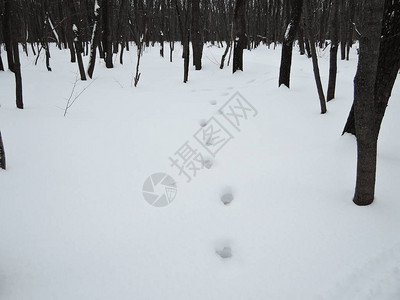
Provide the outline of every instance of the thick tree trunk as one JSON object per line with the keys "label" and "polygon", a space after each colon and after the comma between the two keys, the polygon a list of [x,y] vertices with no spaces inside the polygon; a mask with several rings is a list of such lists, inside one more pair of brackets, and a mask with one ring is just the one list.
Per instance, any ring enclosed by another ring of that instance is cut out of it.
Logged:
{"label": "thick tree trunk", "polygon": [[305,2],[305,9],[306,17],[309,23],[307,24],[306,29],[307,34],[310,42],[311,51],[312,55],[312,59],[314,75],[318,93],[319,97],[321,110],[321,114],[325,114],[327,112],[325,98],[322,86],[318,64],[317,56],[314,39],[314,34],[312,28],[312,14],[310,5],[309,0],[304,0]]}
{"label": "thick tree trunk", "polygon": [[247,46],[246,23],[246,19],[245,15],[246,11],[246,0],[236,0],[234,11],[234,24],[235,36],[234,40],[233,59],[233,74],[238,70],[243,71],[243,51]]}
{"label": "thick tree trunk", "polygon": [[377,134],[379,134],[380,128],[391,93],[393,87],[400,67],[400,1],[385,0],[385,10],[383,20],[382,32],[381,35],[382,39],[380,48],[378,65],[375,88],[375,122]]}
{"label": "thick tree trunk", "polygon": [[[382,25],[381,40],[377,73],[375,87],[375,123],[377,134],[379,134],[380,128],[391,93],[400,65],[400,37],[400,2],[391,2],[391,0],[385,0],[385,10]],[[356,135],[354,109],[354,104],[353,104],[343,131],[342,134],[347,133]]]}
{"label": "thick tree trunk", "polygon": [[292,56],[293,42],[297,32],[299,25],[302,10],[303,0],[293,0],[292,2],[291,15],[289,23],[287,26],[282,47],[282,51],[278,86],[284,85],[290,88],[290,72],[291,68]]}
{"label": "thick tree trunk", "polygon": [[0,168],[6,170],[6,160],[4,147],[2,138],[1,131],[0,132]]}
{"label": "thick tree trunk", "polygon": [[338,16],[338,1],[333,1],[333,12],[330,29],[331,38],[330,59],[330,63],[329,76],[327,96],[327,102],[335,98],[336,77],[337,75],[337,63],[338,41],[338,28],[339,24]]}
{"label": "thick tree trunk", "polygon": [[360,55],[356,75],[354,81],[354,102],[355,124],[357,143],[357,175],[355,193],[353,202],[358,205],[368,205],[372,203],[374,199],[376,170],[377,141],[378,137],[375,128],[375,101],[374,97],[375,93],[375,85],[378,65],[383,9],[383,4],[381,0],[363,0],[363,10],[361,20]]}

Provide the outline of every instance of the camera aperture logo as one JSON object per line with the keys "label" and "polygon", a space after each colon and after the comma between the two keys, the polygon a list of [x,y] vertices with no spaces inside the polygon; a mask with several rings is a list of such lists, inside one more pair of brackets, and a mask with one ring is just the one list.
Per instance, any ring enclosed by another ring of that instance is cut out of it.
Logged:
{"label": "camera aperture logo", "polygon": [[165,173],[155,173],[146,179],[143,186],[143,195],[146,201],[151,205],[157,207],[162,207],[166,206],[172,202],[176,196],[177,192],[177,185],[175,181],[172,177]]}

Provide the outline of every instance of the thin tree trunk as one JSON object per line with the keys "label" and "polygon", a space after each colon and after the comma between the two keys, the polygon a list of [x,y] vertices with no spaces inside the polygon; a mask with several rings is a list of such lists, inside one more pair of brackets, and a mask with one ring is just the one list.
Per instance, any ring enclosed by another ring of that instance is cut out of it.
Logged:
{"label": "thin tree trunk", "polygon": [[310,3],[308,2],[311,0],[304,0],[305,2],[305,8],[306,18],[309,22],[306,27],[307,34],[310,42],[311,51],[312,55],[312,59],[314,75],[318,93],[319,97],[321,110],[321,114],[325,114],[327,112],[325,98],[321,82],[319,70],[317,57],[314,39],[314,34],[312,28],[312,23],[311,21],[312,19]]}
{"label": "thin tree trunk", "polygon": [[329,78],[328,85],[327,98],[327,102],[335,98],[336,77],[337,75],[337,63],[338,41],[338,1],[333,0],[333,13],[331,23],[330,32],[331,36],[330,61]]}
{"label": "thin tree trunk", "polygon": [[299,47],[300,49],[300,55],[304,55],[305,53],[304,36],[304,31],[302,27],[303,26],[299,26],[297,34],[298,38]]}
{"label": "thin tree trunk", "polygon": [[100,17],[100,13],[101,9],[99,5],[98,4],[98,0],[95,0],[94,13],[94,20],[95,22],[93,27],[91,40],[90,47],[90,57],[88,69],[88,75],[91,79],[92,78],[94,70],[96,59],[96,54],[97,46],[99,41],[100,33],[99,25]]}
{"label": "thin tree trunk", "polygon": [[[346,6],[346,0],[341,0],[340,11],[340,22],[341,42],[340,44],[341,48],[341,60],[345,60],[346,56],[345,57],[346,49],[347,33],[348,25],[346,15],[347,11]],[[338,1],[340,0],[336,0]]]}
{"label": "thin tree trunk", "polygon": [[1,48],[0,51],[0,71],[4,71],[4,67],[3,62],[1,56]]}
{"label": "thin tree trunk", "polygon": [[17,108],[22,109],[24,108],[23,102],[22,87],[21,64],[20,66],[19,50],[18,43],[19,42],[13,41],[14,62],[14,70],[16,86],[16,104]]}
{"label": "thin tree trunk", "polygon": [[228,53],[231,46],[231,42],[227,42],[226,44],[226,48],[223,55],[222,56],[220,65],[220,69],[223,69],[226,56]]}
{"label": "thin tree trunk", "polygon": [[0,132],[0,168],[6,170],[6,160],[4,147],[2,138],[1,131]]}

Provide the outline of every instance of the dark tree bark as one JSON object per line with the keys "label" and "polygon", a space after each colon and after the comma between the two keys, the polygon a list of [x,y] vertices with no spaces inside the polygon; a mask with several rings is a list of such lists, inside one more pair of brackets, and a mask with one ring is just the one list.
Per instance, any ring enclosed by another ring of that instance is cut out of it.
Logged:
{"label": "dark tree bark", "polygon": [[302,27],[303,26],[299,26],[297,34],[298,38],[299,47],[300,51],[300,55],[304,55],[305,53],[304,36],[304,31]]}
{"label": "dark tree bark", "polygon": [[191,30],[193,58],[193,63],[195,67],[196,70],[201,70],[202,66],[202,61],[203,43],[201,31],[200,26],[200,0],[192,0],[192,30]]}
{"label": "dark tree bark", "polygon": [[82,56],[83,48],[82,49],[81,33],[79,28],[80,24],[78,14],[73,1],[67,3],[69,3],[69,8],[73,26],[72,30],[74,35],[74,46],[78,63],[78,67],[80,74],[81,80],[84,81],[86,80],[86,76],[85,71],[83,64]]}
{"label": "dark tree bark", "polygon": [[1,48],[0,51],[0,71],[4,71],[4,67],[3,62],[1,56]]}
{"label": "dark tree bark", "polygon": [[341,44],[340,42],[341,50],[341,60],[345,60],[346,56],[346,48],[347,34],[348,24],[346,15],[347,13],[346,0],[341,0],[340,7],[340,36]]}
{"label": "dark tree bark", "polygon": [[92,32],[92,36],[90,46],[90,57],[88,69],[88,75],[91,79],[92,78],[94,70],[96,59],[96,51],[98,44],[100,36],[100,25],[99,23],[101,19],[100,15],[101,9],[99,5],[98,4],[98,0],[95,0],[94,13],[94,24]]}
{"label": "dark tree bark", "polygon": [[5,171],[6,169],[6,160],[4,147],[2,138],[1,131],[0,132],[0,168],[4,169]]}
{"label": "dark tree bark", "polygon": [[103,0],[102,9],[103,7],[103,17],[104,31],[103,42],[105,57],[106,68],[113,68],[112,56],[113,54],[112,48],[113,36],[113,1],[111,0]]}
{"label": "dark tree bark", "polygon": [[[375,87],[375,122],[377,133],[378,135],[380,128],[391,93],[400,65],[400,2],[392,2],[389,0],[385,0],[385,10],[382,25],[381,40],[377,73]],[[347,133],[356,135],[354,109],[354,102],[353,104],[342,134]]]}
{"label": "dark tree bark", "polygon": [[189,67],[190,48],[189,46],[190,36],[189,17],[188,15],[189,11],[187,5],[187,3],[183,3],[183,6],[181,6],[178,0],[175,0],[176,9],[179,23],[180,32],[181,32],[183,48],[183,52],[182,56],[184,60],[184,78],[183,82],[185,83],[188,81]]}
{"label": "dark tree bark", "polygon": [[346,56],[346,60],[349,60],[350,52],[350,48],[352,47],[353,41],[354,24],[355,10],[355,0],[349,0],[348,11],[349,18],[348,21],[349,29],[348,27],[347,38]]}
{"label": "dark tree bark", "polygon": [[353,202],[358,205],[368,205],[372,203],[374,199],[376,170],[377,146],[377,133],[375,125],[375,101],[374,97],[375,93],[375,85],[378,66],[379,53],[383,11],[384,3],[380,0],[363,0],[363,9],[361,19],[361,31],[359,60],[356,75],[354,81],[354,103],[355,125],[357,141],[357,175],[355,193]]}
{"label": "dark tree bark", "polygon": [[227,42],[226,47],[221,59],[220,65],[220,69],[223,69],[224,68],[224,64],[226,56],[228,53],[231,47],[231,42]]}
{"label": "dark tree bark", "polygon": [[400,67],[400,1],[385,0],[385,10],[383,20],[381,37],[382,37],[380,48],[378,66],[375,87],[375,123],[377,134],[379,134],[380,128],[391,93],[393,87]]}
{"label": "dark tree bark", "polygon": [[247,46],[246,23],[246,16],[245,18],[246,10],[246,0],[236,0],[234,11],[234,24],[235,36],[234,40],[233,59],[233,74],[238,70],[243,71],[243,51]]}
{"label": "dark tree bark", "polygon": [[18,41],[19,34],[18,33],[19,26],[18,17],[16,12],[16,8],[15,4],[13,0],[5,0],[4,10],[3,25],[3,31],[6,47],[8,62],[10,71],[14,73],[15,77],[16,89],[16,107],[23,110],[22,83],[21,68],[20,63]]}
{"label": "dark tree bark", "polygon": [[327,102],[335,98],[336,77],[337,75],[337,63],[338,41],[338,33],[339,35],[338,26],[339,26],[338,21],[338,17],[339,17],[338,13],[339,5],[338,1],[332,1],[333,7],[333,12],[331,20],[330,32],[331,36],[330,61],[329,78],[328,85],[327,98]]}
{"label": "dark tree bark", "polygon": [[325,114],[327,112],[325,98],[323,91],[319,70],[317,56],[314,39],[314,34],[312,28],[312,14],[311,7],[309,1],[311,0],[304,0],[305,2],[305,13],[306,17],[309,22],[306,27],[306,31],[310,42],[310,46],[312,55],[312,59],[314,75],[318,93],[319,97],[321,110],[321,114]]}
{"label": "dark tree bark", "polygon": [[13,41],[13,45],[14,65],[14,70],[16,86],[16,104],[17,108],[22,109],[24,108],[23,102],[22,87],[22,82],[21,67],[19,55],[19,50],[18,43],[17,41]]}
{"label": "dark tree bark", "polygon": [[298,29],[302,11],[303,0],[292,0],[291,14],[289,23],[287,26],[282,47],[282,51],[278,86],[281,86],[283,84],[289,88],[290,86],[290,75],[292,56],[293,43]]}

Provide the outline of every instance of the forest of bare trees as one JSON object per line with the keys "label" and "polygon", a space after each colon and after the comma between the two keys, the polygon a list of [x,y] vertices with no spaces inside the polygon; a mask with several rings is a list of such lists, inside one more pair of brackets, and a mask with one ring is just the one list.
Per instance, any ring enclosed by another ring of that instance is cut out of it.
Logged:
{"label": "forest of bare trees", "polygon": [[[106,68],[113,68],[113,57],[119,55],[118,63],[123,64],[125,51],[131,51],[133,43],[138,56],[135,80],[135,87],[140,79],[140,58],[145,47],[159,47],[161,57],[167,56],[171,62],[176,41],[183,45],[183,81],[188,82],[191,61],[195,69],[201,73],[203,46],[207,43],[226,48],[220,62],[220,69],[231,63],[232,72],[246,71],[246,63],[243,59],[243,51],[255,49],[262,44],[271,47],[282,44],[281,62],[278,83],[290,87],[290,78],[292,55],[306,55],[311,58],[322,114],[327,112],[326,102],[335,98],[337,70],[337,59],[349,60],[350,49],[359,40],[359,62],[355,83],[354,104],[349,115],[344,131],[356,135],[358,145],[358,170],[356,191],[354,201],[357,205],[367,205],[373,202],[376,170],[377,141],[381,124],[400,65],[400,2],[391,0],[337,0],[149,0],[0,0],[0,51],[6,51],[7,64],[0,59],[0,70],[9,69],[15,76],[15,95],[16,107],[24,109],[20,55],[38,56],[44,54],[47,71],[52,71],[50,43],[55,43],[59,49],[68,49],[71,63],[76,63],[81,81],[93,77],[97,55],[105,61]],[[329,48],[330,54],[330,64],[328,88],[326,94],[322,87],[316,50]],[[5,157],[0,134],[0,165],[5,168]],[[89,66],[83,64],[83,56],[89,56]]]}

